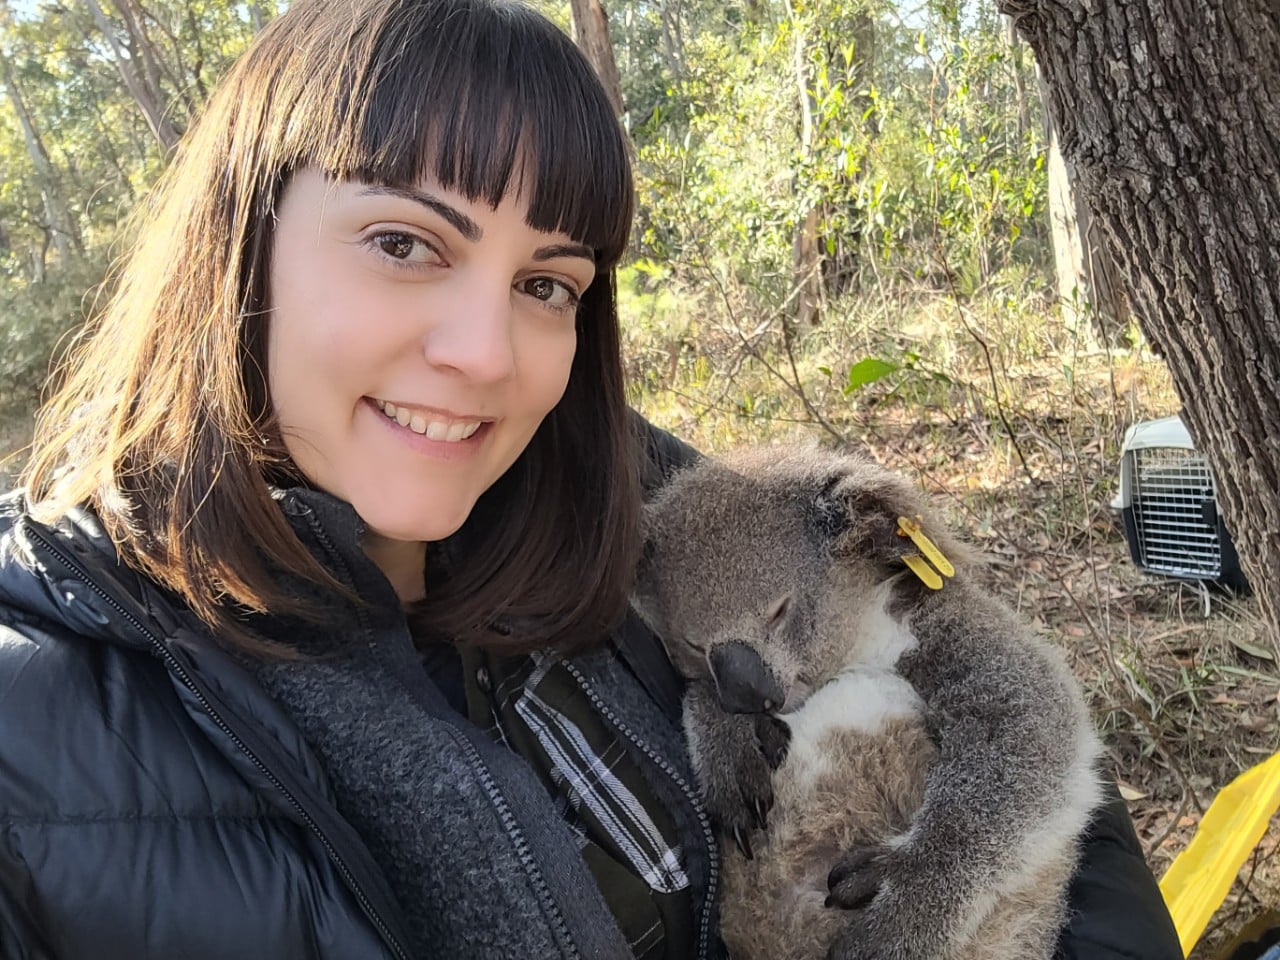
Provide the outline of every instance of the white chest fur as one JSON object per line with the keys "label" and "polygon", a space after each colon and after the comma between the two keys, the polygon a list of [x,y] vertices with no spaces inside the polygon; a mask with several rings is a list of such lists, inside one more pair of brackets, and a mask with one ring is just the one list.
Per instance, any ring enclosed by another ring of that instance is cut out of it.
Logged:
{"label": "white chest fur", "polygon": [[786,764],[786,775],[803,782],[828,773],[832,753],[823,746],[832,734],[848,730],[871,735],[879,733],[888,720],[905,719],[919,715],[923,707],[921,699],[908,682],[890,669],[880,666],[860,666],[847,669],[810,696],[797,711],[782,716],[791,729],[791,743]]}

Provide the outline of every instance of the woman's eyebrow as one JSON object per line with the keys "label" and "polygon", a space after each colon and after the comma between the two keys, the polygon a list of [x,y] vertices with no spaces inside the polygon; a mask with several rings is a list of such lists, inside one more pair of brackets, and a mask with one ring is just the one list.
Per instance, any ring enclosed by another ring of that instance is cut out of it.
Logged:
{"label": "woman's eyebrow", "polygon": [[[428,192],[413,188],[384,184],[372,184],[361,189],[358,196],[390,196],[411,201],[420,205],[442,217],[468,241],[475,242],[483,238],[483,230],[471,217]],[[533,252],[532,259],[536,261],[546,261],[564,257],[580,258],[595,262],[596,251],[587,245],[575,243],[544,245]]]}
{"label": "woman's eyebrow", "polygon": [[583,258],[595,262],[596,253],[591,247],[581,244],[570,243],[568,244],[558,244],[540,247],[532,253],[532,259],[536,261],[544,261],[556,259],[562,257],[572,257]]}
{"label": "woman's eyebrow", "polygon": [[433,212],[445,220],[468,241],[475,242],[482,238],[484,232],[475,221],[464,213],[427,192],[411,188],[391,185],[375,184],[361,189],[359,196],[391,196],[415,202]]}

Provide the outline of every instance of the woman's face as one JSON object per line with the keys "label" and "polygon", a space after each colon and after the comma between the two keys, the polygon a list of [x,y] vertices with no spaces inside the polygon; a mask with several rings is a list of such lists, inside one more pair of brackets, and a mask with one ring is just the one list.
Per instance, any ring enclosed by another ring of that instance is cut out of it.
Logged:
{"label": "woman's face", "polygon": [[575,305],[595,275],[592,251],[562,234],[542,233],[525,224],[526,205],[511,194],[495,209],[428,181],[406,190],[331,180],[309,169],[295,174],[278,205],[270,281],[269,384],[275,412],[290,456],[313,484],[352,504],[377,539],[407,543],[445,539],[462,525],[479,496],[512,465],[563,393],[575,353]]}

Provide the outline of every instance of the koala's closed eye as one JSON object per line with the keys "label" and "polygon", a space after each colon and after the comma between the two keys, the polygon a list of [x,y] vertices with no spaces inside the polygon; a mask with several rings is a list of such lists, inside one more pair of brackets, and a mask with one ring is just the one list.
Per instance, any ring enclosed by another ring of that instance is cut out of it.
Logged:
{"label": "koala's closed eye", "polygon": [[767,612],[765,618],[768,629],[772,632],[780,628],[786,619],[791,607],[791,594],[785,594],[773,603]]}

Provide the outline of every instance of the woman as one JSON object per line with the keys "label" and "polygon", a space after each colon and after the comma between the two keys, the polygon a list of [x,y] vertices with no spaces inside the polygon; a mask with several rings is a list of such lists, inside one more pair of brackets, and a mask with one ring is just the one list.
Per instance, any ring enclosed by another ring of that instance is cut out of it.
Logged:
{"label": "woman", "polygon": [[[680,443],[630,419],[624,405],[611,272],[626,245],[632,196],[625,146],[605,98],[575,47],[536,13],[488,0],[298,0],[242,57],[186,140],[156,193],[111,305],[41,417],[25,487],[0,507],[0,957],[34,958],[716,957],[717,843],[688,771],[678,727],[678,691],[653,639],[622,615],[637,548],[637,444],[652,483],[691,454]],[[1140,888],[1121,898],[1144,932],[1157,924],[1139,859],[1120,854]]]}

